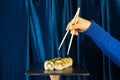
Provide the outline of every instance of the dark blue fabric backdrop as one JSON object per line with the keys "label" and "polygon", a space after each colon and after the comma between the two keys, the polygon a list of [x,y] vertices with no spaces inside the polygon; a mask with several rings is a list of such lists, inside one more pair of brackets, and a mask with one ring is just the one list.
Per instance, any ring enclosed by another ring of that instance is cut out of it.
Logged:
{"label": "dark blue fabric backdrop", "polygon": [[25,80],[29,78],[23,74],[28,69],[29,65],[29,34],[28,13],[28,1],[26,0],[0,0],[0,80]]}
{"label": "dark blue fabric backdrop", "polygon": [[[98,23],[100,25],[108,32],[112,35],[119,40],[120,40],[120,24],[119,26],[120,20],[120,0],[0,0],[0,80],[50,80],[48,76],[29,76],[24,75],[24,72],[29,69],[30,65],[34,63],[39,63],[43,62],[47,59],[50,59],[56,57],[65,57],[68,46],[68,45],[70,39],[70,35],[67,36],[67,38],[60,51],[58,51],[58,47],[66,31],[65,30],[67,24],[73,17],[77,9],[77,7],[80,7],[80,16],[87,19],[92,19]],[[119,80],[120,78],[119,74],[120,70],[117,66],[106,57],[94,43],[90,38],[80,33],[78,37],[75,36],[73,42],[70,52],[70,56],[74,59],[74,63],[78,63],[82,64],[87,68],[91,75],[89,77],[77,76],[61,76],[61,80]]]}

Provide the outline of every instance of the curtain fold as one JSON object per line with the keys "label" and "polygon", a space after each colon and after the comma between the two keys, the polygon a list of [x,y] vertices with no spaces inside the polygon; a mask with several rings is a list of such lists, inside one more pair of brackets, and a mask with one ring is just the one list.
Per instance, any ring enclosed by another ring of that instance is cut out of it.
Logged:
{"label": "curtain fold", "polygon": [[28,15],[29,15],[28,8],[28,1],[26,0],[17,0],[19,1],[11,0],[0,0],[0,80],[28,80],[28,76],[24,75],[25,71],[29,68],[29,32]]}

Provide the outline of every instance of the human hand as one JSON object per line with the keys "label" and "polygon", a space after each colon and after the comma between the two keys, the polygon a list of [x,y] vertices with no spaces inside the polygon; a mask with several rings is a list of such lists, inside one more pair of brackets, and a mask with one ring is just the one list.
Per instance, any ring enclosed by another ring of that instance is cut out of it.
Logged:
{"label": "human hand", "polygon": [[[71,34],[76,35],[78,35],[78,32],[84,32],[85,31],[90,27],[91,21],[84,19],[78,16],[77,20],[72,21],[72,20],[69,22],[66,28],[66,30],[70,30]],[[72,22],[72,26],[71,24]]]}
{"label": "human hand", "polygon": [[61,76],[57,75],[50,75],[50,79],[53,80],[59,80],[59,77]]}

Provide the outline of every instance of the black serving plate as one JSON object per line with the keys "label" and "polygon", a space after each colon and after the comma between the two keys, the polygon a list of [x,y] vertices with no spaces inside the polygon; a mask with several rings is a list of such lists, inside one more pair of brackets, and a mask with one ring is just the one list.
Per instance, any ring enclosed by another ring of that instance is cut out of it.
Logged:
{"label": "black serving plate", "polygon": [[90,75],[86,69],[81,65],[80,64],[76,64],[71,67],[66,68],[62,70],[59,70],[47,71],[44,69],[44,64],[36,64],[32,65],[30,69],[26,72],[24,73],[27,75],[37,75],[35,76],[44,75],[74,75],[85,76],[89,76]]}

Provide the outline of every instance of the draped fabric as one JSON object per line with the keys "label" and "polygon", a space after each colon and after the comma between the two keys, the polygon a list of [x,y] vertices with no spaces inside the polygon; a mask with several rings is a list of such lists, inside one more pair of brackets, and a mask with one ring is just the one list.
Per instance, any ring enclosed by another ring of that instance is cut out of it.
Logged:
{"label": "draped fabric", "polygon": [[28,13],[28,1],[26,0],[0,0],[0,80],[27,80],[28,78],[25,74],[24,76],[25,71],[29,68],[29,34]]}
{"label": "draped fabric", "polygon": [[[59,45],[66,31],[66,26],[68,22],[72,19],[78,7],[80,7],[80,12],[79,16],[80,16],[89,20],[93,19],[96,23],[98,23],[101,27],[112,35],[119,40],[120,40],[120,29],[119,25],[120,21],[120,1],[118,0],[0,0],[0,80],[50,80],[48,76],[29,76],[29,77],[24,74],[29,68],[31,64],[38,63],[43,63],[45,60],[54,58],[55,57],[66,57],[67,50],[71,35],[69,34],[60,50],[58,50]],[[107,57],[101,51],[91,39],[85,35],[79,33],[79,36],[74,36],[74,37],[69,55],[73,58],[74,62],[74,63],[78,63],[83,65],[88,71],[92,75],[88,76],[62,76],[61,75],[60,80],[118,80],[120,79],[119,75],[120,69]]]}

